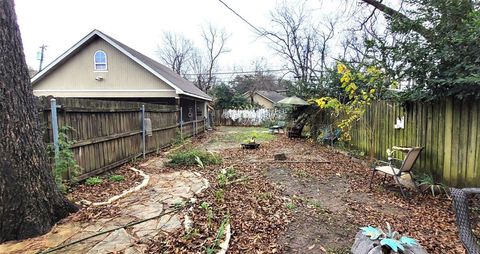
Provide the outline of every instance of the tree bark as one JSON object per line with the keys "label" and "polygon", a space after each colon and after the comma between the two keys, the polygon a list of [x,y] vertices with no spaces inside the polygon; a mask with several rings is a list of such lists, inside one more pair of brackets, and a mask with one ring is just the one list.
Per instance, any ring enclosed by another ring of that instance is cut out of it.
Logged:
{"label": "tree bark", "polygon": [[17,24],[13,0],[0,0],[0,242],[31,237],[48,232],[55,223],[70,213],[75,212],[78,208],[64,198],[56,186],[48,164],[45,146],[42,136],[35,99],[29,77],[27,65],[25,60],[19,28]]}

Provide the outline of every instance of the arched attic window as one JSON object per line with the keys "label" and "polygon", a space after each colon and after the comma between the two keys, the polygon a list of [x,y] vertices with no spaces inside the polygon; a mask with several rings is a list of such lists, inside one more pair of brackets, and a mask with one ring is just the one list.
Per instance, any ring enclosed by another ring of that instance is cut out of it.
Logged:
{"label": "arched attic window", "polygon": [[105,52],[101,50],[99,50],[95,52],[94,57],[94,70],[97,71],[107,71],[107,56]]}

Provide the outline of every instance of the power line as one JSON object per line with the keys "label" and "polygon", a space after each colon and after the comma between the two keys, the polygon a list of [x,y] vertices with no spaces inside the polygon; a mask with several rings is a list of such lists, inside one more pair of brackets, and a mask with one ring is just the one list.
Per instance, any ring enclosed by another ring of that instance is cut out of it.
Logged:
{"label": "power line", "polygon": [[230,7],[224,2],[221,0],[218,1],[221,3],[238,17],[247,24],[251,27],[261,35],[273,42],[276,43],[277,43],[275,39],[271,38],[271,37],[272,36],[264,31],[262,31],[258,28],[252,24],[242,16]]}
{"label": "power line", "polygon": [[[262,81],[268,81],[272,82],[285,81],[295,82],[297,80],[292,79],[288,79],[282,78],[283,79],[277,78],[279,79],[262,79]],[[216,82],[225,82],[229,83],[234,82],[238,82],[238,80],[230,79],[217,79]]]}
{"label": "power line", "polygon": [[224,2],[221,0],[218,1],[221,3],[227,8],[231,11],[238,17],[244,21],[246,23],[260,34],[263,34],[263,32],[248,21],[239,14],[234,10],[230,7]]}
{"label": "power line", "polygon": [[[274,69],[270,70],[260,70],[242,71],[223,72],[220,72],[212,73],[212,75],[220,75],[237,74],[247,74],[251,73],[252,74],[266,72],[277,72],[290,71],[287,69]],[[190,73],[186,74],[181,74],[187,76],[208,75],[207,74],[207,73]]]}

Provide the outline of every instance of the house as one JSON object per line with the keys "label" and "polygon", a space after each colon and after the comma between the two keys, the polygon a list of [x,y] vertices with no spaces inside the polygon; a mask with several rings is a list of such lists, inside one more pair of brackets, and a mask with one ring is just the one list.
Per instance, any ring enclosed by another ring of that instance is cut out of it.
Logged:
{"label": "house", "polygon": [[198,88],[191,82],[183,78],[167,67],[131,48],[98,30],[94,30],[78,42],[32,78],[33,93],[37,96],[45,96],[82,98],[131,101],[161,104],[178,105],[182,110],[183,121],[187,122],[207,117],[207,103],[213,99]]}
{"label": "house", "polygon": [[258,104],[264,108],[269,109],[273,109],[277,102],[287,97],[275,91],[271,91],[261,90],[260,91],[256,91],[252,94],[250,94],[250,98],[254,101],[253,102]]}

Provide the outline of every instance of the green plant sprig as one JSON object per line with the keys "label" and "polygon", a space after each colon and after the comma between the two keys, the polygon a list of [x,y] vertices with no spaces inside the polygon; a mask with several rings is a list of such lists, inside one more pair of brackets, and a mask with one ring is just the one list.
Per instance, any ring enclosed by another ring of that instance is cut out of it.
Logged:
{"label": "green plant sprig", "polygon": [[222,163],[223,161],[220,155],[210,152],[197,150],[193,149],[194,150],[180,151],[175,153],[169,156],[169,161],[166,165],[173,167],[184,165],[189,166],[199,165],[200,167],[204,167],[208,165],[217,165]]}
{"label": "green plant sprig", "polygon": [[98,177],[90,177],[86,179],[85,183],[88,185],[92,186],[101,184],[103,181],[100,177],[96,176]]}
{"label": "green plant sprig", "polygon": [[66,192],[66,187],[64,183],[64,178],[67,174],[71,179],[69,180],[75,180],[75,178],[80,172],[81,168],[75,160],[73,150],[72,152],[71,147],[75,142],[75,140],[70,139],[66,133],[70,131],[75,131],[72,127],[68,126],[63,126],[59,129],[58,138],[58,154],[54,155],[55,160],[54,169],[54,176],[57,186],[62,192]]}

